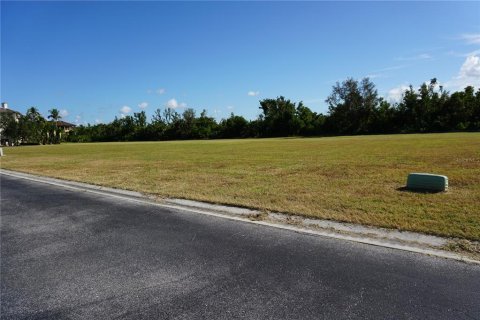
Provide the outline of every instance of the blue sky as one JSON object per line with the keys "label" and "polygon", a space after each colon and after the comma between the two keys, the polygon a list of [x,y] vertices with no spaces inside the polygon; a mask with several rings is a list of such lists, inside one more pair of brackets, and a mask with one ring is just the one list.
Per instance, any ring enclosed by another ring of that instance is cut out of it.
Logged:
{"label": "blue sky", "polygon": [[231,112],[253,119],[259,114],[259,100],[282,95],[294,101],[302,101],[314,111],[327,113],[327,106],[324,101],[331,91],[332,85],[349,77],[360,78],[369,76],[376,85],[380,94],[388,99],[398,99],[402,88],[410,84],[416,86],[435,77],[451,92],[469,84],[480,88],[480,2],[182,2],[7,2],[1,1],[1,100],[8,102],[11,108],[23,112],[30,106],[37,106],[44,115],[53,107],[60,109],[66,121],[77,123],[110,122],[114,117],[145,110],[150,117],[156,108],[172,107],[181,113],[184,107],[192,107],[199,112],[203,109],[216,118],[227,117]]}

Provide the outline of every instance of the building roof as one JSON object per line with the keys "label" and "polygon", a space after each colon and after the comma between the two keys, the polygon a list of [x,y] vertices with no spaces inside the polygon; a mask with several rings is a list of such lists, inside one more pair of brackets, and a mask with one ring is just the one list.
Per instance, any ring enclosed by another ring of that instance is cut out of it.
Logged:
{"label": "building roof", "polygon": [[21,115],[21,113],[17,111],[7,108],[0,108],[0,113],[12,113],[16,114]]}
{"label": "building roof", "polygon": [[[60,121],[56,121],[57,126],[66,127],[76,127],[76,125],[74,124],[69,123],[64,121],[58,120]],[[51,122],[56,122],[52,120]]]}

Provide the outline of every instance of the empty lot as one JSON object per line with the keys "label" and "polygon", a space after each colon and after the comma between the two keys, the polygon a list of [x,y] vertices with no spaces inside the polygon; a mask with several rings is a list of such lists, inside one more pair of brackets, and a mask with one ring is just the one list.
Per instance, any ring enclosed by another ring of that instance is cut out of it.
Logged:
{"label": "empty lot", "polygon": [[[138,191],[162,197],[176,197],[276,211],[328,219],[479,240],[480,236],[480,139],[480,133],[450,133],[446,134],[358,136],[352,137],[261,139],[198,141],[148,142],[74,144],[4,148],[6,155],[2,160],[2,168],[101,185]],[[401,191],[409,172],[428,172],[442,174],[449,176],[450,189],[447,193],[427,194]]]}

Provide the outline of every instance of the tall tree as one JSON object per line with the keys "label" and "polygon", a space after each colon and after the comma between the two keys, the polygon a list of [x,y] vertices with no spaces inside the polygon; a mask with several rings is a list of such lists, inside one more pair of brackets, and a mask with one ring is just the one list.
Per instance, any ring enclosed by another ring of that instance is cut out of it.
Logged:
{"label": "tall tree", "polygon": [[237,116],[231,113],[230,117],[226,119],[222,119],[219,125],[220,129],[220,133],[219,134],[221,138],[237,138],[246,137],[249,135],[248,128],[249,123],[245,118],[241,116]]}
{"label": "tall tree", "polygon": [[45,119],[41,115],[38,109],[33,106],[26,110],[26,114],[24,118],[25,122],[24,121],[25,135],[25,142],[37,144],[36,143],[42,144],[47,142],[46,126]]}
{"label": "tall tree", "polygon": [[0,139],[6,139],[11,145],[15,145],[24,139],[25,135],[24,126],[24,117],[20,117],[18,118],[14,115],[10,113],[0,113]]}
{"label": "tall tree", "polygon": [[341,83],[337,82],[332,88],[332,94],[325,99],[329,106],[330,123],[334,132],[342,134],[357,134],[368,133],[373,131],[372,125],[380,100],[374,84],[367,78],[362,79],[360,82],[352,78],[349,78]]}
{"label": "tall tree", "polygon": [[57,108],[53,108],[47,112],[51,113],[47,116],[50,120],[51,118],[54,123],[54,127],[47,124],[49,141],[51,143],[60,143],[61,137],[62,139],[61,134],[58,129],[58,122],[61,118],[60,112]]}
{"label": "tall tree", "polygon": [[194,138],[206,139],[216,137],[218,130],[218,125],[214,118],[207,115],[207,111],[205,109],[201,112],[200,117],[199,117],[195,119],[195,127]]}
{"label": "tall tree", "polygon": [[300,124],[296,114],[296,104],[281,96],[274,99],[265,99],[260,102],[260,109],[262,109],[263,113],[264,134],[268,136],[290,136],[298,134]]}
{"label": "tall tree", "polygon": [[58,109],[54,108],[53,108],[47,112],[49,112],[48,118],[51,119],[57,124],[58,120],[60,120],[62,118]]}

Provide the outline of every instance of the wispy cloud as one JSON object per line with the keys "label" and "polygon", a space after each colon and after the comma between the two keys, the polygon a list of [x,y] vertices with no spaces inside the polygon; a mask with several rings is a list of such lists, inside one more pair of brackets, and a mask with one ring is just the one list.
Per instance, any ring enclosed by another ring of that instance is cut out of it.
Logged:
{"label": "wispy cloud", "polygon": [[249,96],[257,96],[261,93],[258,91],[250,91],[246,94]]}
{"label": "wispy cloud", "polygon": [[69,114],[69,113],[66,109],[62,109],[61,111],[60,109],[60,116],[63,118],[67,117]]}
{"label": "wispy cloud", "polygon": [[478,50],[471,51],[466,53],[465,52],[463,53],[455,51],[452,50],[446,53],[447,55],[459,57],[465,57],[465,58],[469,56],[476,55],[480,54],[480,49],[476,49]]}
{"label": "wispy cloud", "polygon": [[480,33],[476,34],[462,34],[460,37],[460,39],[464,40],[467,44],[480,44]]}
{"label": "wispy cloud", "polygon": [[148,102],[140,102],[142,103],[138,104],[138,106],[140,109],[144,109],[148,107]]}
{"label": "wispy cloud", "polygon": [[397,65],[383,68],[372,71],[364,77],[368,77],[370,79],[385,78],[389,78],[390,76],[390,71],[393,71],[402,69],[406,67],[408,65],[403,64],[401,65]]}
{"label": "wispy cloud", "polygon": [[399,70],[407,67],[407,65],[403,64],[401,65],[397,65],[383,68],[376,70],[373,71],[373,73],[379,73],[389,71]]}
{"label": "wispy cloud", "polygon": [[175,98],[171,98],[173,99],[168,100],[165,107],[173,109],[182,108],[186,108],[187,106],[187,104],[183,102],[181,103],[179,103]]}
{"label": "wispy cloud", "polygon": [[399,57],[394,60],[401,61],[413,61],[424,60],[428,60],[432,59],[432,56],[430,54],[426,53],[422,53],[414,56],[404,57]]}
{"label": "wispy cloud", "polygon": [[365,76],[370,79],[383,78],[387,77],[386,75],[381,73],[376,73],[378,74],[369,74]]}
{"label": "wispy cloud", "polygon": [[149,94],[151,94],[155,92],[155,93],[159,95],[164,95],[162,94],[166,93],[166,89],[164,88],[159,88],[157,89],[148,89],[147,92]]}
{"label": "wispy cloud", "polygon": [[79,124],[81,121],[82,117],[80,115],[76,115],[75,118],[74,122],[77,124]]}
{"label": "wispy cloud", "polygon": [[430,54],[424,53],[422,54],[421,54],[415,57],[416,59],[421,60],[427,59],[431,59],[433,57]]}

